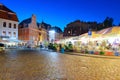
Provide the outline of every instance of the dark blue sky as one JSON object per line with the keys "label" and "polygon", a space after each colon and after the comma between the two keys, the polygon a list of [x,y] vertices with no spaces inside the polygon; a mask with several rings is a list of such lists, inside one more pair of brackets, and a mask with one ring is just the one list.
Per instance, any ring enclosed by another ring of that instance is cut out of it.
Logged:
{"label": "dark blue sky", "polygon": [[80,19],[78,20],[89,21],[93,21],[102,22],[108,15],[108,17],[112,17],[114,20],[114,24],[118,25],[119,22],[120,24],[120,0],[10,0],[2,0],[1,3],[2,3],[15,12],[16,12],[20,22],[25,19],[31,17],[32,14],[35,14],[37,18],[37,21],[40,22],[43,20],[43,21],[52,25],[53,26],[58,26],[63,30],[64,28],[69,22],[74,21]]}

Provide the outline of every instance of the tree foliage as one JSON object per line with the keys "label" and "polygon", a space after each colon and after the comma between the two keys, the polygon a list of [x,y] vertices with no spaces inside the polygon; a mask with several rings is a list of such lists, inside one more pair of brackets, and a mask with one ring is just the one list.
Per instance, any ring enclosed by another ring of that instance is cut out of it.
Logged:
{"label": "tree foliage", "polygon": [[107,17],[106,18],[103,22],[103,28],[112,27],[113,25],[113,18]]}

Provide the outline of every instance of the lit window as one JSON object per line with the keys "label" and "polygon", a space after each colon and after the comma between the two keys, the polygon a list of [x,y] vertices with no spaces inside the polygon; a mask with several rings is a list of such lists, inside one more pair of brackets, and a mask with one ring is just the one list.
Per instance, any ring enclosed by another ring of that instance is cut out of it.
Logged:
{"label": "lit window", "polygon": [[6,27],[6,22],[3,22],[3,27]]}
{"label": "lit window", "polygon": [[11,28],[11,23],[9,23],[9,28]]}
{"label": "lit window", "polygon": [[16,29],[16,24],[14,24],[14,29]]}
{"label": "lit window", "polygon": [[70,33],[70,31],[67,32]]}

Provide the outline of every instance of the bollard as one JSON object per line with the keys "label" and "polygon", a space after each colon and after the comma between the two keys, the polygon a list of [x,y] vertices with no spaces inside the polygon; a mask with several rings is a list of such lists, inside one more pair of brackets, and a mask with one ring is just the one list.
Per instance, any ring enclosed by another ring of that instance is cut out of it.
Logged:
{"label": "bollard", "polygon": [[61,48],[61,53],[64,53],[64,48]]}

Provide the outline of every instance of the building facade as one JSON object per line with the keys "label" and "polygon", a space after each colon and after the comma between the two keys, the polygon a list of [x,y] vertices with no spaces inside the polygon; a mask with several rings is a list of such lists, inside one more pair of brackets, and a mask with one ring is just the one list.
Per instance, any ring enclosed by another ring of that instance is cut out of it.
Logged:
{"label": "building facade", "polygon": [[32,15],[32,17],[24,20],[19,24],[19,28],[18,32],[19,30],[18,36],[19,34],[19,40],[22,40],[25,44],[30,46],[35,45],[39,45],[40,41],[39,37],[41,34],[41,33],[38,27],[36,20],[36,16],[34,15]]}
{"label": "building facade", "polygon": [[89,31],[89,29],[92,29],[93,31],[97,30],[97,26],[98,26],[97,22],[83,22],[79,20],[77,20],[68,24],[67,25],[64,29],[64,31],[63,36],[66,37],[78,36],[85,33]]}
{"label": "building facade", "polygon": [[3,42],[9,45],[16,45],[16,44],[18,40],[18,19],[16,13],[9,9],[5,6],[2,4],[0,4],[0,42]]}
{"label": "building facade", "polygon": [[40,40],[42,43],[46,42],[47,41],[48,43],[49,37],[49,33],[48,32],[51,27],[51,25],[46,23],[42,21],[39,25],[39,30],[41,31]]}
{"label": "building facade", "polygon": [[48,41],[48,35],[47,37],[48,34],[46,29],[42,28],[38,29],[40,30],[40,37],[39,38],[41,43],[44,43],[44,41]]}
{"label": "building facade", "polygon": [[53,43],[60,40],[61,39],[63,39],[63,33],[61,29],[59,27],[55,26],[56,27],[51,27],[49,31],[49,42],[52,43]]}

